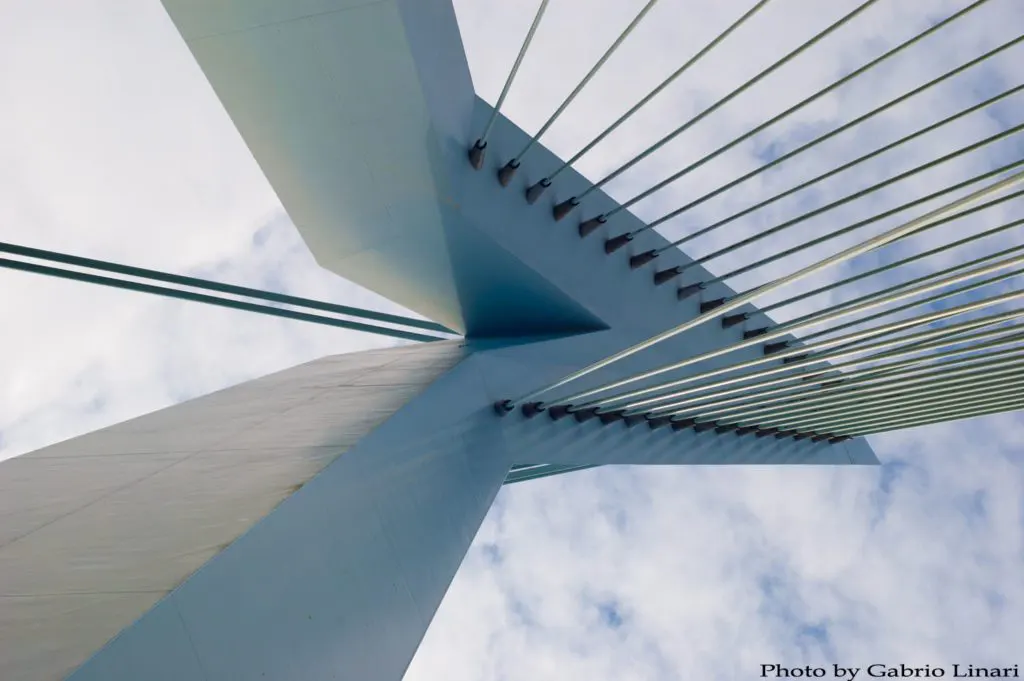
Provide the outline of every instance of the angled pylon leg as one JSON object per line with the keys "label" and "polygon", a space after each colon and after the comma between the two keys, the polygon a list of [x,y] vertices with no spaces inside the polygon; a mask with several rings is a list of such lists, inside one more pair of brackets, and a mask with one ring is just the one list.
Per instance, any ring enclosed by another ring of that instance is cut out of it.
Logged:
{"label": "angled pylon leg", "polygon": [[[518,199],[507,220],[536,222],[543,211],[531,211],[518,193],[501,189],[491,168],[472,171],[466,154],[485,105],[476,97],[451,0],[259,0],[161,0],[179,32],[318,262],[324,267],[455,330],[478,336],[541,335],[602,328],[601,321],[574,297],[574,278],[540,264],[548,258],[533,237],[517,236],[494,217],[510,213],[496,198]],[[504,153],[498,143],[488,152],[495,163]],[[472,175],[484,191],[468,182]]]}
{"label": "angled pylon leg", "polygon": [[444,432],[415,417],[390,429],[392,412],[415,403],[444,404],[451,390],[474,392],[475,381],[462,367],[463,350],[454,342],[326,358],[47,448],[0,464],[0,585],[0,678],[38,681],[70,678],[76,681],[340,678],[399,681],[509,468],[493,418]]}
{"label": "angled pylon leg", "polygon": [[[451,0],[161,0],[303,237],[323,266],[467,335],[468,351],[459,341],[327,358],[35,452],[0,465],[0,679],[98,681],[328,678],[399,681],[502,481],[605,464],[812,463],[838,465],[878,463],[866,443],[781,439],[707,430],[630,427],[623,421],[495,415],[495,401],[517,397],[700,314],[701,307],[734,294],[676,250],[659,255],[662,269],[686,265],[695,296],[683,296],[615,262],[598,240],[580,241],[578,229],[557,224],[544,205],[592,186],[571,170],[534,205],[521,195],[528,182],[562,163],[539,143],[506,188],[492,172],[529,137],[499,115],[482,168],[472,169],[466,151],[490,110],[473,92]],[[738,341],[744,329],[709,324],[607,369],[610,381]],[[602,215],[619,205],[595,191],[578,213]],[[639,219],[622,211],[606,236],[639,230]],[[648,229],[633,252],[664,249],[665,239]],[[759,346],[729,356],[731,362],[763,357]],[[751,330],[770,323],[762,313],[751,313]]]}
{"label": "angled pylon leg", "polygon": [[524,391],[625,343],[619,331],[473,350],[473,342],[446,341],[405,348],[324,358],[2,463],[0,473],[0,678],[34,681],[68,678],[79,681],[336,678],[389,681],[400,679],[490,505],[513,465],[540,464],[562,470],[605,464],[877,463],[866,444],[783,440],[610,423],[495,413],[495,400]]}

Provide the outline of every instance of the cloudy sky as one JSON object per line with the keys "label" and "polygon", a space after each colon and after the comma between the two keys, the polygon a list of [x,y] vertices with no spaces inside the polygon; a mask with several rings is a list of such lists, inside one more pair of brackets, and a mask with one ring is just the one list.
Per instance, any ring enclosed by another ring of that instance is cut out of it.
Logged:
{"label": "cloudy sky", "polygon": [[[1024,640],[1024,417],[1005,415],[870,438],[884,464],[880,469],[602,469],[512,486],[503,490],[405,678],[423,680],[755,678],[761,664],[1024,664],[1012,641]],[[318,269],[157,1],[7,0],[0,14],[0,239],[400,313],[389,301]],[[0,271],[0,459],[320,356],[388,345],[386,339]],[[990,0],[959,23],[721,157],[635,208],[645,220],[658,215],[1024,32],[1024,6],[1016,0]],[[609,187],[623,201],[968,3],[961,0],[920,3],[880,0],[841,31],[695,127]],[[855,6],[857,1],[773,0],[759,15],[578,165],[597,180]],[[750,6],[750,0],[663,0],[543,140],[564,157],[571,155]],[[679,236],[1024,81],[1024,46],[1017,46],[979,67],[666,225],[665,234]],[[644,3],[640,0],[553,0],[507,102],[506,113],[526,129],[536,131]],[[1021,122],[1022,94],[692,243],[687,251],[697,256]],[[490,102],[496,98],[538,2],[534,0],[456,0],[476,88]],[[1023,156],[1024,145],[1014,136],[789,231],[770,243],[778,250]],[[821,280],[1022,217],[1020,199],[822,275]],[[898,217],[729,282],[741,290],[901,222]],[[900,271],[907,278],[1023,241],[1019,229]],[[708,266],[721,273],[765,255],[763,246],[743,249]],[[852,288],[778,311],[780,320],[857,294]]]}

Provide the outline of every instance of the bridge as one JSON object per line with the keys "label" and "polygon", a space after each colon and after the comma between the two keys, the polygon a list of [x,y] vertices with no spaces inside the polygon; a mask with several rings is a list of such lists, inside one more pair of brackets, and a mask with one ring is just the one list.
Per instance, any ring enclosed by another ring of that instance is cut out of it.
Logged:
{"label": "bridge", "polygon": [[[578,160],[671,84],[755,21],[768,0],[752,3],[710,42],[680,56],[680,68],[573,157],[564,160],[545,146],[542,136],[644,20],[655,20],[657,0],[647,1],[541,129],[525,131],[500,112],[550,3],[541,2],[499,99],[490,105],[475,92],[454,11],[449,0],[259,2],[162,0],[170,17],[320,265],[421,315],[414,319],[10,243],[0,244],[0,265],[11,269],[402,338],[401,348],[330,356],[60,443],[0,464],[0,584],[0,677],[26,680],[401,678],[501,485],[606,465],[874,465],[866,435],[1021,408],[1022,295],[1005,284],[1021,274],[1022,245],[998,250],[992,235],[1020,234],[1021,219],[968,230],[985,211],[1016,204],[1024,174],[1014,125],[783,220],[699,257],[686,254],[691,242],[734,228],[745,216],[1018,95],[1024,84],[977,96],[972,105],[706,225],[685,222],[696,207],[829,141],[1018,46],[1020,37],[968,58],[955,68],[765,161],[763,165],[652,219],[640,219],[634,207],[783,119],[948,29],[988,0],[972,2],[862,63],[835,82],[625,199],[611,197],[608,186],[761,81],[870,12],[879,0],[864,1],[620,166],[594,180],[577,171]],[[1003,154],[979,170],[865,219],[827,224],[820,236],[783,247],[778,235],[952,161],[991,148]],[[773,312],[815,299],[811,310],[778,323]],[[968,251],[950,267],[934,267],[928,257]],[[824,283],[818,276],[845,263],[849,274]],[[732,287],[753,272],[772,273],[748,288]],[[952,241],[934,237],[949,224],[962,234]],[[729,270],[714,265],[737,256],[744,263]]]}

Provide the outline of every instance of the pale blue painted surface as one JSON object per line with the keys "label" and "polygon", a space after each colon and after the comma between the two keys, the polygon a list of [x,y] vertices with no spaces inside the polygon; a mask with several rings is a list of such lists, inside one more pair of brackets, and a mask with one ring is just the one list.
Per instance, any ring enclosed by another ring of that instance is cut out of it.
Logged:
{"label": "pale blue painted surface", "polygon": [[[520,345],[472,354],[433,383],[195,573],[150,612],[70,677],[74,681],[121,681],[140,677],[140,646],[153,669],[201,669],[206,676],[178,676],[182,679],[226,679],[357,678],[371,681],[400,679],[510,467],[516,463],[609,464],[852,463],[846,446],[686,432],[576,422],[572,419],[497,417],[490,407],[494,397],[536,382],[548,370],[533,360],[541,345]],[[329,391],[302,414],[285,412],[259,425],[259,430],[308,448],[327,447],[339,435],[323,425],[333,406]],[[390,365],[380,370],[382,382],[393,385],[403,368]],[[561,351],[553,345],[542,352],[549,357]],[[572,347],[562,339],[552,344]]]}
{"label": "pale blue painted surface", "polygon": [[328,357],[32,452],[0,464],[0,680],[61,679],[279,504],[463,357],[464,352],[455,341]]}
{"label": "pale blue painted surface", "polygon": [[[299,490],[288,496],[277,477],[261,497],[281,504],[247,519],[223,541],[202,546],[202,567],[160,600],[176,582],[157,581],[145,600],[103,609],[119,629],[139,613],[146,613],[70,676],[75,681],[331,678],[398,681],[511,465],[522,464],[876,463],[863,441],[832,445],[611,425],[494,416],[493,401],[518,395],[697,314],[700,297],[678,302],[674,284],[654,287],[652,266],[631,272],[627,257],[665,243],[651,231],[611,257],[603,253],[603,238],[639,225],[626,213],[583,241],[575,233],[578,220],[615,206],[598,191],[561,224],[550,218],[552,204],[587,187],[585,179],[567,171],[535,206],[525,204],[524,188],[560,164],[543,146],[530,154],[510,188],[500,189],[493,173],[526,140],[522,131],[500,117],[490,141],[485,170],[474,172],[465,154],[489,111],[472,90],[450,0],[246,0],[163,0],[217,93],[321,264],[438,321],[469,332],[468,356],[419,393],[424,383],[449,367],[427,345],[347,383],[324,385],[325,373],[314,364],[240,387],[219,406],[245,422],[216,445],[242,452],[271,448],[279,453],[233,470],[236,492],[260,481],[259,472],[319,452],[319,458],[286,481]],[[80,524],[63,554],[42,547],[14,568],[57,558],[55,578],[73,574],[80,556],[126,549],[162,566],[168,557],[148,542],[166,526],[158,513],[161,496],[139,494],[120,507],[126,530],[107,546],[101,533]],[[182,428],[203,411],[188,403],[160,413],[160,427],[98,433],[60,445],[77,457],[115,449],[171,458],[207,447]],[[743,326],[725,330],[712,322],[580,382],[577,389],[727,344],[741,337]],[[234,517],[238,504],[193,514],[188,496],[166,511],[194,532]],[[21,635],[42,617],[55,632],[70,631],[68,608],[56,607],[0,624]],[[24,667],[26,681],[55,679],[44,650]],[[361,411],[382,386],[402,387],[399,403]],[[163,492],[209,481],[209,468],[197,467]],[[318,389],[319,399],[283,408],[290,391]],[[754,347],[699,366],[698,370],[760,355]],[[658,269],[686,262],[681,251],[659,257]],[[130,560],[123,567],[128,580],[148,576]],[[585,331],[584,336],[539,340],[530,337]],[[720,285],[703,292],[706,300],[731,293]],[[684,281],[698,280],[704,272],[696,267]]]}
{"label": "pale blue painted surface", "polygon": [[[552,204],[590,185],[575,172],[565,172],[535,206],[522,199],[525,188],[561,163],[540,144],[528,155],[511,186],[502,190],[494,173],[527,138],[501,115],[491,135],[484,170],[472,171],[465,154],[491,110],[474,94],[450,0],[385,0],[369,3],[338,2],[302,3],[232,3],[227,0],[163,0],[212,85],[321,265],[470,336],[524,336],[628,325],[653,333],[689,317],[695,302],[676,303],[673,285],[653,286],[653,265],[634,273],[626,264],[630,254],[666,244],[654,231],[609,258],[602,249],[603,238],[640,225],[626,212],[584,241],[575,232],[579,220],[617,205],[602,192],[595,192],[570,218],[555,224],[550,212]],[[675,250],[657,259],[659,269],[688,260]],[[724,295],[730,290],[719,285],[704,292],[707,299]],[[224,18],[236,14],[234,25]],[[688,277],[704,273],[697,267]]]}

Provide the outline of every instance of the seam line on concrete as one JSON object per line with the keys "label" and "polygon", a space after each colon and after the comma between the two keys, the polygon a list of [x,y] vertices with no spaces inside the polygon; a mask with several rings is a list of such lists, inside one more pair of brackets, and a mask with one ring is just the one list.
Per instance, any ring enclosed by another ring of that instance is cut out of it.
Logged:
{"label": "seam line on concrete", "polygon": [[197,452],[177,460],[146,475],[110,490],[96,498],[40,525],[0,545],[0,551],[13,544],[39,531],[103,500],[123,490],[131,487],[192,458],[201,452]]}
{"label": "seam line on concrete", "polygon": [[[36,532],[94,504],[118,492],[133,486],[186,461],[198,455],[214,451],[242,451],[240,450],[216,450],[202,449],[188,454],[153,472],[109,491],[87,503],[72,510],[39,526],[0,545],[0,550]],[[299,402],[280,412],[270,415],[265,419],[254,425],[261,425],[271,419],[279,417],[292,410],[315,400],[332,388],[328,388],[305,400]],[[226,435],[225,439],[234,437],[238,434]],[[154,453],[155,456],[161,453]]]}
{"label": "seam line on concrete", "polygon": [[168,600],[170,605],[174,610],[181,624],[190,648],[204,681],[208,681],[209,677],[203,665],[199,654],[196,648],[187,624],[183,616],[173,595]]}
{"label": "seam line on concrete", "polygon": [[364,8],[370,6],[382,3],[386,0],[370,0],[358,5],[332,10],[328,10],[271,22],[234,29],[230,29],[218,32],[184,39],[187,45],[197,42],[266,28],[294,23],[313,18],[327,16]]}

